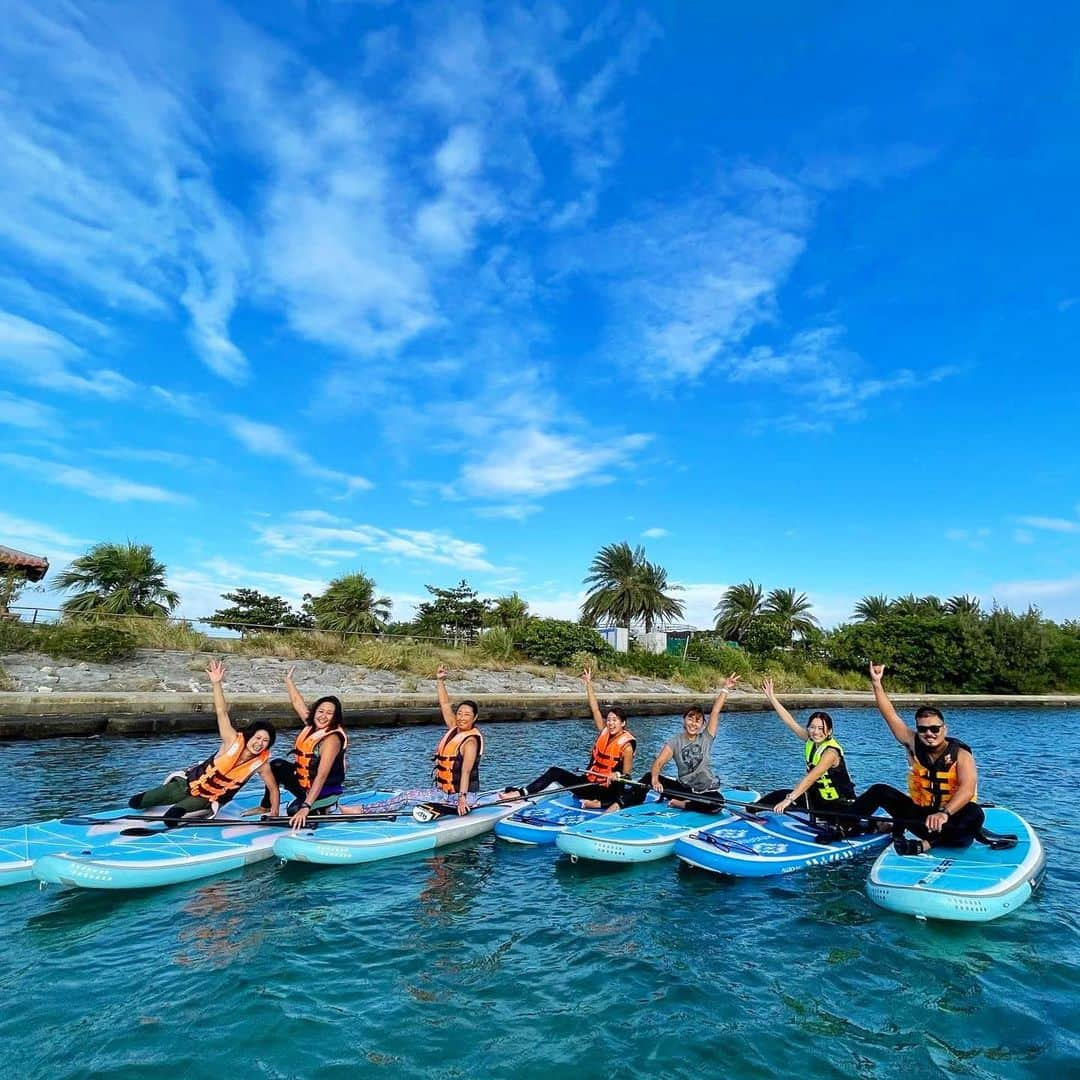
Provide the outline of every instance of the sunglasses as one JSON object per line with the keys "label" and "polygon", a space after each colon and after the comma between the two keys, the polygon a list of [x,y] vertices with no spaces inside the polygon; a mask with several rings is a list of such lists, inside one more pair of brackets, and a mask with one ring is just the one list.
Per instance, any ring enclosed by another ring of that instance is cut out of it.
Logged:
{"label": "sunglasses", "polygon": [[942,729],[943,725],[917,725],[916,730],[921,734],[926,734],[930,733],[934,734],[939,733]]}

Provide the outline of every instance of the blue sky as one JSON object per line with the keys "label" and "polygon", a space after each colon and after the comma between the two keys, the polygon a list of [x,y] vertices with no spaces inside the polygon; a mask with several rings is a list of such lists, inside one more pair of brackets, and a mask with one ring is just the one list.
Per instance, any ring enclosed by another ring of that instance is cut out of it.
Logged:
{"label": "blue sky", "polygon": [[746,580],[807,590],[828,625],[866,593],[971,594],[1069,619],[1080,616],[1078,407],[1080,19],[1072,5],[962,4],[883,11],[873,5],[585,4],[307,2],[129,4],[39,1],[6,5],[0,64],[0,543],[49,555],[56,567],[100,539],[151,542],[192,617],[212,612],[222,590],[244,585],[296,599],[343,572],[364,568],[405,618],[425,587],[467,579],[488,596],[516,589],[541,613],[574,617],[591,556],[610,541],[641,542],[684,588],[688,619],[705,626],[726,584]]}

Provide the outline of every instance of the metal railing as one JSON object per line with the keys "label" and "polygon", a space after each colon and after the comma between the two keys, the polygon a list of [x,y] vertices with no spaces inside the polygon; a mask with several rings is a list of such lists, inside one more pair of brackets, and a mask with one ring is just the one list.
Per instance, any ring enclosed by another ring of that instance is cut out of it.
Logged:
{"label": "metal railing", "polygon": [[[189,618],[132,614],[121,614],[96,611],[87,615],[94,620],[117,620],[123,622],[142,620],[152,623],[173,625],[197,631],[207,638],[223,640],[241,640],[251,633],[292,634],[308,634],[360,640],[367,639],[383,641],[418,642],[450,648],[465,648],[476,643],[464,636],[408,635],[353,631],[332,631],[311,627],[284,627],[267,624],[230,622],[230,627],[224,627],[210,618]],[[47,625],[59,623],[64,616],[63,609],[38,606],[12,605],[8,610],[13,613],[32,613],[29,618],[20,614],[20,621],[29,625]]]}

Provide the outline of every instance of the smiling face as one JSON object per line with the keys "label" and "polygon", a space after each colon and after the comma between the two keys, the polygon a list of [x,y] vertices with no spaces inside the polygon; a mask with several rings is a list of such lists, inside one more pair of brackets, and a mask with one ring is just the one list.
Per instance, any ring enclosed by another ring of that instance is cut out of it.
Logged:
{"label": "smiling face", "polygon": [[822,714],[814,714],[807,723],[806,729],[808,737],[817,745],[829,738],[832,733],[832,726],[828,719]]}
{"label": "smiling face", "polygon": [[615,736],[625,730],[626,724],[625,720],[613,711],[609,711],[605,718],[605,725],[608,732],[611,736]]}
{"label": "smiling face", "polygon": [[335,709],[333,703],[329,701],[324,701],[317,706],[312,716],[312,721],[315,727],[321,730],[329,727],[333,724],[335,717]]}
{"label": "smiling face", "polygon": [[249,753],[253,756],[257,756],[270,747],[270,737],[268,732],[264,729],[260,728],[253,732],[247,740],[246,747]]}
{"label": "smiling face", "polygon": [[455,711],[455,722],[458,729],[463,731],[471,729],[474,725],[476,721],[476,712],[470,704],[464,703],[459,705]]}
{"label": "smiling face", "polygon": [[703,714],[700,710],[693,709],[688,711],[683,718],[684,731],[690,738],[696,738],[701,732],[705,725],[705,718]]}
{"label": "smiling face", "polygon": [[927,708],[919,710],[916,714],[916,737],[926,749],[933,753],[943,748],[947,740],[947,727],[941,714],[936,709]]}

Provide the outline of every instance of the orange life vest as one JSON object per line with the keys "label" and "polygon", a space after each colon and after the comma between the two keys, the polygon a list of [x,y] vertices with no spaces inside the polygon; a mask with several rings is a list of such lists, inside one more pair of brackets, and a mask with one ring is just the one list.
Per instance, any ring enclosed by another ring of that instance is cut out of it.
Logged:
{"label": "orange life vest", "polygon": [[606,728],[599,735],[594,744],[590,766],[586,773],[587,779],[602,786],[608,786],[618,769],[625,747],[636,742],[633,735],[626,729],[613,737]]}
{"label": "orange life vest", "polygon": [[[961,749],[970,752],[970,747],[956,739],[948,738],[944,751],[935,761],[917,740],[914,745],[914,753],[909,753],[908,792],[912,800],[919,806],[939,810],[947,805],[959,786],[957,762]],[[971,802],[976,801],[976,793]]]}
{"label": "orange life vest", "polygon": [[320,796],[341,793],[346,767],[345,754],[348,743],[347,735],[344,729],[336,727],[320,729],[310,725],[304,727],[295,740],[293,752],[296,759],[296,776],[301,787],[306,791],[310,788],[318,769],[319,743],[332,734],[341,737],[342,744],[325,780]]}
{"label": "orange life vest", "polygon": [[238,735],[225,751],[213,756],[186,773],[190,796],[219,802],[228,801],[222,796],[231,796],[269,759],[269,748],[243,762],[239,760],[246,747],[244,735]]}
{"label": "orange life vest", "polygon": [[463,731],[455,727],[448,729],[439,742],[434,755],[433,779],[436,787],[449,794],[460,792],[460,785],[462,765],[462,750],[467,740],[474,737],[478,739],[477,758],[470,775],[468,788],[470,792],[479,791],[479,762],[484,750],[483,734],[475,727]]}

